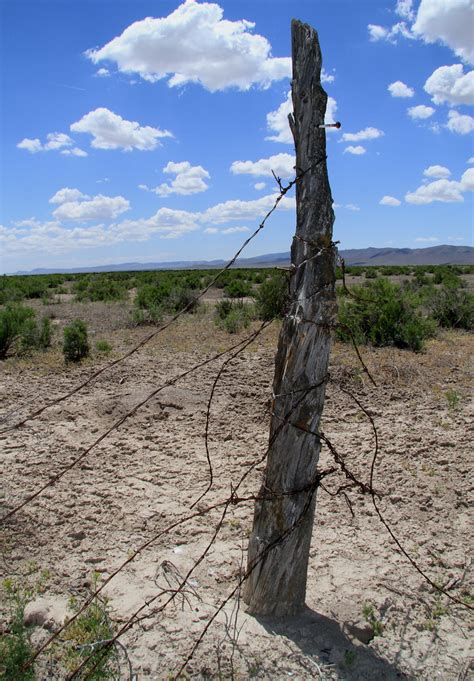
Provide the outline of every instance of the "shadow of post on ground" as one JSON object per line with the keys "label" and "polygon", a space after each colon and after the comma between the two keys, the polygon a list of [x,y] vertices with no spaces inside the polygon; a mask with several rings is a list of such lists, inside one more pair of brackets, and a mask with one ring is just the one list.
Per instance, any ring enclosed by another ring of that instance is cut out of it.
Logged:
{"label": "shadow of post on ground", "polygon": [[[311,673],[311,660],[321,667],[332,665],[344,681],[409,681],[413,677],[408,676],[391,663],[381,657],[370,646],[356,643],[345,633],[338,622],[309,608],[308,606],[301,614],[288,618],[282,618],[255,616],[256,621],[270,634],[285,638],[289,649],[295,657],[301,656],[300,663]],[[316,678],[316,668],[313,667],[314,678]]]}

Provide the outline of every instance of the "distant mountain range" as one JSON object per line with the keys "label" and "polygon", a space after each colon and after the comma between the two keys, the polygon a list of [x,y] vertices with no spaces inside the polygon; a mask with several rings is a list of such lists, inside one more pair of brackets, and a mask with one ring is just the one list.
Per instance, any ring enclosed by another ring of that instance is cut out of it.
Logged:
{"label": "distant mountain range", "polygon": [[[341,250],[340,255],[344,258],[346,265],[376,266],[381,265],[429,265],[452,264],[467,265],[474,264],[474,248],[469,246],[440,245],[432,247],[419,249],[401,248],[374,248]],[[134,262],[66,269],[62,268],[39,268],[29,271],[17,271],[16,275],[27,274],[76,273],[153,270],[199,269],[218,268],[224,266],[227,261],[223,260],[211,260],[209,261],[191,261],[157,262],[140,263]],[[290,252],[284,252],[239,259],[233,267],[271,267],[288,265],[290,261]]]}

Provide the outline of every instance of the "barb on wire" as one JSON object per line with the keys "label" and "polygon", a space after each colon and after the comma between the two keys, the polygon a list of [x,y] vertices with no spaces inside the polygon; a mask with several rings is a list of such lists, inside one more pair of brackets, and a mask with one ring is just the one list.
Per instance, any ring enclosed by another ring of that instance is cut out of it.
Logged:
{"label": "barb on wire", "polygon": [[[198,648],[208,630],[218,615],[240,588],[244,582],[258,565],[273,549],[287,538],[302,521],[311,504],[312,499],[324,473],[317,472],[312,482],[303,489],[284,492],[287,494],[299,494],[303,492],[310,492],[299,517],[293,522],[291,526],[262,550],[244,574],[238,581],[237,585],[211,616],[191,651],[174,678],[178,679]],[[207,547],[185,577],[186,581],[192,572],[203,559],[213,544],[222,525],[230,503],[240,503],[244,500],[232,495],[226,502],[222,515],[210,541]],[[111,642],[126,633],[137,621],[138,615],[162,594],[160,593],[150,599],[137,610],[122,627]],[[91,659],[87,658],[66,680],[72,681]],[[176,594],[172,594],[166,603],[159,607],[156,612],[161,612]],[[245,501],[262,499],[254,496],[253,499],[247,497]],[[100,658],[96,661],[96,667],[100,662]]]}
{"label": "barb on wire", "polygon": [[198,295],[191,299],[186,306],[174,314],[165,324],[146,336],[127,352],[123,355],[95,372],[87,379],[64,395],[53,400],[25,417],[15,424],[7,428],[0,430],[1,434],[17,429],[42,414],[45,410],[62,402],[81,390],[103,373],[125,360],[136,352],[159,334],[163,332],[185,313],[195,305],[226,271],[230,269],[245,248],[259,233],[264,228],[267,221],[276,209],[281,201],[294,185],[298,183],[306,174],[312,171],[327,159],[326,154],[309,167],[297,173],[296,177],[285,186],[279,182],[280,191],[272,207],[266,214],[256,229],[244,242],[235,254],[201,291]]}
{"label": "barb on wire", "polygon": [[368,488],[375,511],[379,519],[400,551],[413,567],[433,589],[449,598],[453,602],[470,610],[474,610],[474,606],[450,594],[447,589],[434,582],[410,555],[402,545],[400,541],[384,516],[378,504],[377,496],[373,486],[375,474],[375,467],[378,457],[379,452],[378,433],[374,419],[370,413],[356,396],[350,391],[338,384],[339,389],[350,397],[359,407],[367,417],[371,425],[374,436],[374,452],[372,458],[370,470],[369,484]]}
{"label": "barb on wire", "polygon": [[[151,537],[140,546],[119,565],[89,597],[70,619],[36,650],[34,655],[24,664],[24,669],[29,668],[37,658],[50,644],[54,642],[66,627],[76,620],[79,616],[102,591],[116,575],[120,573],[144,551],[161,537],[169,533],[176,528],[198,517],[204,516],[214,510],[224,507],[224,513],[217,527],[219,532],[228,508],[232,504],[256,501],[259,497],[252,495],[245,497],[237,497],[237,492],[253,470],[265,460],[272,446],[285,426],[283,422],[275,430],[270,439],[267,447],[262,456],[246,468],[237,484],[232,490],[231,497],[227,499],[196,511],[171,524]],[[297,399],[288,412],[287,417],[289,418],[293,412],[300,404],[313,386],[309,386],[298,400]],[[185,584],[199,563],[196,562],[182,581],[181,588]],[[150,600],[144,604],[148,607]],[[154,600],[163,595],[159,594]]]}
{"label": "barb on wire", "polygon": [[215,377],[209,396],[206,411],[206,420],[204,438],[207,462],[208,463],[209,479],[206,489],[201,494],[192,504],[189,509],[192,509],[205,497],[212,488],[214,477],[212,464],[209,447],[209,433],[211,409],[212,403],[217,386],[222,375],[229,364],[255,340],[256,336],[260,334],[262,330],[272,324],[275,318],[263,323],[262,326],[255,332],[249,336],[246,342],[234,353],[227,358],[223,363]]}

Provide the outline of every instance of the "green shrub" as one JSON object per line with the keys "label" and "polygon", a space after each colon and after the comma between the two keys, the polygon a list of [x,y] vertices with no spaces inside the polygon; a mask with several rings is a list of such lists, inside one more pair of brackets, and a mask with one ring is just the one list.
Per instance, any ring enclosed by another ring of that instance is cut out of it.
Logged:
{"label": "green shrub", "polygon": [[24,353],[33,348],[45,350],[51,345],[52,329],[50,319],[44,316],[39,324],[38,324],[34,318],[28,318],[25,322],[21,339],[20,351]]}
{"label": "green shrub", "polygon": [[442,285],[454,288],[458,287],[463,288],[466,286],[465,282],[459,277],[458,272],[458,268],[445,266],[440,267],[436,268],[433,277],[433,283]]}
{"label": "green shrub", "polygon": [[137,307],[132,310],[131,315],[131,326],[134,327],[147,325],[160,323],[162,319],[162,312],[161,308],[143,309]]}
{"label": "green shrub", "polygon": [[84,321],[77,319],[64,328],[63,353],[66,361],[76,362],[89,355],[89,349],[87,327]]}
{"label": "green shrub", "polygon": [[3,584],[9,609],[9,624],[7,628],[8,634],[0,635],[0,679],[7,681],[34,681],[35,677],[34,665],[23,671],[22,669],[35,653],[30,641],[29,634],[24,622],[25,607],[33,597],[33,593],[28,589],[21,588],[17,583],[7,578]]}
{"label": "green shrub", "polygon": [[288,298],[288,284],[285,272],[277,271],[271,274],[260,286],[255,295],[256,305],[258,317],[263,320],[270,320],[276,317],[282,317],[284,316]]}
{"label": "green shrub", "polygon": [[248,306],[243,306],[241,307],[235,307],[226,317],[223,321],[223,326],[228,333],[232,334],[240,332],[243,328],[247,328],[250,324],[252,318],[252,314],[247,308]]}
{"label": "green shrub", "polygon": [[4,309],[0,311],[0,359],[5,359],[8,353],[12,351],[23,353],[31,349],[45,349],[50,346],[52,332],[50,320],[46,317],[41,320],[40,324],[37,323],[34,312],[31,308],[26,308],[14,303],[9,303]]}
{"label": "green shrub", "polygon": [[0,680],[5,681],[33,681],[36,677],[34,663],[25,669],[26,665],[33,656],[34,649],[30,641],[30,633],[25,623],[25,608],[38,594],[43,593],[46,583],[50,576],[47,570],[42,571],[38,576],[32,576],[38,571],[35,563],[30,563],[28,567],[28,573],[22,577],[10,578],[5,579],[2,584],[2,602],[7,607],[8,617],[4,632],[0,633]]}
{"label": "green shrub", "polygon": [[255,309],[253,305],[239,301],[233,301],[225,299],[216,304],[215,315],[215,323],[222,328],[224,328],[227,332],[232,334],[240,332],[243,328],[247,328],[255,317]]}
{"label": "green shrub", "polygon": [[101,353],[108,354],[112,351],[112,346],[105,340],[100,340],[96,342],[96,350]]}
{"label": "green shrub", "polygon": [[473,329],[474,315],[474,298],[473,294],[454,286],[446,285],[439,290],[433,291],[428,302],[428,305],[432,315],[439,325],[445,328],[460,328],[468,330]]}
{"label": "green shrub", "polygon": [[75,294],[76,300],[81,301],[87,300],[92,301],[103,301],[108,302],[116,300],[122,300],[126,296],[127,290],[125,285],[121,282],[114,280],[110,274],[100,274],[98,275],[88,275],[75,283],[72,289]]}
{"label": "green shrub", "polygon": [[147,283],[138,288],[135,300],[135,303],[137,307],[148,310],[157,309],[163,304],[164,300],[168,297],[171,292],[171,287],[164,285],[155,285]]}
{"label": "green shrub", "polygon": [[369,343],[375,346],[393,346],[419,351],[423,348],[424,341],[434,335],[436,326],[434,320],[426,318],[416,308],[412,297],[400,287],[383,278],[379,278],[375,282],[353,287],[354,297],[341,295],[339,307],[339,319],[340,325],[337,334],[342,341],[349,341],[352,334],[357,343]]}
{"label": "green shrub", "polygon": [[[250,285],[242,279],[236,278],[231,281],[225,285],[224,290],[225,294],[229,297],[234,298],[242,298],[251,295],[252,289]],[[242,273],[237,273],[238,275]]]}
{"label": "green shrub", "polygon": [[365,270],[365,278],[368,279],[376,279],[378,275],[378,273],[376,269],[372,268]]}
{"label": "green shrub", "polygon": [[192,289],[184,288],[179,288],[170,292],[169,296],[164,301],[165,310],[168,312],[177,312],[186,309],[187,312],[194,313],[199,306],[200,302],[197,298],[196,294]]}
{"label": "green shrub", "polygon": [[[104,643],[114,638],[115,633],[110,614],[110,609],[107,597],[96,596],[84,611],[80,613],[72,623],[66,628],[61,636],[61,645],[56,654],[57,661],[68,671],[68,678],[72,678],[71,673],[76,677],[74,673],[77,668],[83,664],[80,674],[80,678],[92,681],[105,681],[116,678],[117,664],[117,651],[114,645],[106,647]],[[80,609],[80,604],[76,598],[72,597],[69,602],[69,607],[73,612],[78,613]],[[93,573],[92,580],[92,588],[95,593],[99,583],[99,573]]]}
{"label": "green shrub", "polygon": [[221,320],[226,318],[234,307],[234,303],[228,299],[224,299],[217,302],[215,309],[215,313],[217,318]]}

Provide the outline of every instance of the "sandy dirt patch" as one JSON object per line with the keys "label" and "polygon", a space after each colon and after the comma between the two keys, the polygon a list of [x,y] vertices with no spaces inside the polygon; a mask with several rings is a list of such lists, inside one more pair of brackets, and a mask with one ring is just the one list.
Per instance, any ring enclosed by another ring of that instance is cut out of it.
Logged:
{"label": "sandy dirt patch", "polygon": [[[336,478],[319,491],[310,562],[306,613],[284,621],[247,616],[244,605],[232,598],[207,633],[186,670],[191,678],[315,679],[378,680],[409,679],[454,681],[468,678],[473,621],[467,609],[437,595],[400,553],[376,516],[369,497],[350,491],[354,518],[342,496],[329,496],[343,479]],[[466,601],[473,588],[468,556],[472,545],[472,485],[469,444],[472,431],[469,372],[470,335],[446,332],[420,355],[389,349],[361,349],[378,386],[371,386],[349,346],[335,344],[322,428],[357,474],[367,481],[374,443],[369,421],[340,386],[353,392],[374,417],[381,441],[375,481],[385,516],[408,551],[435,582],[448,586],[453,595]],[[190,507],[207,486],[208,472],[204,443],[207,399],[221,359],[161,392],[91,452],[79,465],[2,527],[3,575],[21,572],[29,560],[52,572],[47,595],[61,603],[70,595],[86,598],[93,569],[106,578],[136,549],[167,526],[190,514]],[[21,502],[105,431],[113,422],[166,380],[237,341],[214,326],[209,313],[183,318],[126,361],[106,373],[82,391],[16,431],[0,436],[5,510]],[[121,638],[139,680],[164,679],[175,673],[221,602],[230,594],[242,569],[254,506],[250,503],[230,507],[212,549],[191,575],[186,595],[158,614],[159,598],[141,613],[146,616]],[[268,436],[268,409],[278,328],[274,325],[228,367],[219,384],[212,407],[210,446],[215,483],[199,508],[227,499],[234,481],[265,452]],[[177,527],[155,541],[106,587],[117,628],[147,601],[193,566],[211,539],[222,511],[216,510]],[[57,349],[35,359],[4,362],[0,370],[4,426],[70,389],[108,360],[96,357],[77,367],[65,367]],[[84,305],[96,337],[108,337],[117,356],[147,332],[107,321]],[[370,606],[384,631],[365,645],[354,637],[348,624],[363,620],[362,609]],[[259,464],[246,481],[241,494],[256,494],[263,467]],[[329,452],[322,450],[321,467],[331,462]],[[66,302],[59,307],[65,320],[71,313]]]}

